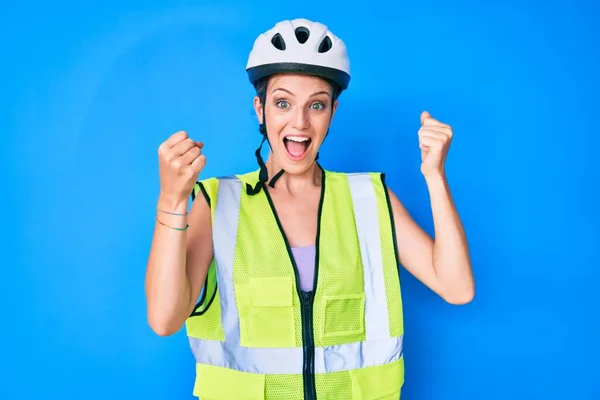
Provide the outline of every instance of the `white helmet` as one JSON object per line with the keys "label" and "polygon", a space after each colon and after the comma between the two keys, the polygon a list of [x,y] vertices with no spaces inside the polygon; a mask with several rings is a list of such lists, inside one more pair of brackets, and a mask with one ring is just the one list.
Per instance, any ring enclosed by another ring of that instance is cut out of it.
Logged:
{"label": "white helmet", "polygon": [[246,69],[250,82],[254,85],[260,79],[271,74],[288,72],[293,73],[300,73],[317,76],[328,79],[339,85],[342,90],[347,89],[350,79],[350,65],[345,44],[322,24],[304,19],[296,19],[278,22],[273,28],[258,36],[250,53]]}

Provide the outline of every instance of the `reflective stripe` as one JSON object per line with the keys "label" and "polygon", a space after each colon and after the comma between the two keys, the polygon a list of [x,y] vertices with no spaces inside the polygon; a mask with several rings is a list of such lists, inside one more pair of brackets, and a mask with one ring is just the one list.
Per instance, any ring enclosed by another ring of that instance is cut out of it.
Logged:
{"label": "reflective stripe", "polygon": [[[246,372],[264,374],[303,374],[303,351],[302,347],[288,348],[250,348],[218,341],[201,339],[190,337],[190,347],[198,363],[220,366]],[[329,373],[385,364],[397,360],[402,356],[403,342],[402,337],[374,341],[370,341],[315,348],[315,373]]]}
{"label": "reflective stripe", "polygon": [[303,350],[301,347],[289,348],[253,348],[240,346],[238,343],[234,344],[212,340],[206,340],[190,337],[190,346],[197,363],[219,366],[246,372],[262,374],[302,374],[303,368]]}
{"label": "reflective stripe", "polygon": [[374,341],[366,341],[339,345],[315,348],[315,369],[316,373],[322,373],[335,372],[381,365],[397,360],[403,355],[403,337],[395,337]]}
{"label": "reflective stripe", "polygon": [[[241,196],[242,182],[235,177],[219,179],[213,226],[213,237],[222,321],[225,342],[190,337],[190,346],[198,363],[220,366],[247,372],[263,374],[303,374],[303,348],[251,348],[240,346],[240,324],[234,289],[233,270]],[[315,373],[328,373],[381,365],[398,360],[403,355],[403,336],[390,338],[390,334],[381,250],[376,194],[370,174],[348,174],[364,272],[365,298],[366,341],[360,342],[315,348]]]}
{"label": "reflective stripe", "polygon": [[378,210],[376,195],[371,176],[367,174],[347,174],[352,199],[363,267],[365,294],[365,313],[366,337],[367,341],[373,341],[390,338],[390,332],[384,276],[383,261],[381,251],[381,247]]}
{"label": "reflective stripe", "polygon": [[226,342],[237,345],[240,343],[240,327],[234,288],[233,271],[241,194],[241,182],[235,177],[219,178],[217,197],[215,208],[213,228],[214,256],[217,261],[216,265],[221,309],[222,326]]}

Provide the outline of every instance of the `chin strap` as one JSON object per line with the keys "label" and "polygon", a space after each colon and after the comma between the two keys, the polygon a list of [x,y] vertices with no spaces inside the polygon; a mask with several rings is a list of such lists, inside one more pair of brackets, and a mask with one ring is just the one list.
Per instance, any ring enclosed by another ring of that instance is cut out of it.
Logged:
{"label": "chin strap", "polygon": [[[254,195],[259,193],[263,189],[265,185],[268,180],[268,171],[261,154],[262,147],[265,141],[269,142],[268,141],[265,124],[264,123],[259,125],[259,130],[263,136],[263,138],[259,147],[255,152],[256,159],[258,164],[260,168],[259,176],[259,180],[253,188],[248,182],[246,185],[246,190],[248,195]],[[282,176],[285,171],[282,169],[270,180],[268,185],[274,189],[275,182]],[[264,108],[263,110],[263,121],[264,119]]]}

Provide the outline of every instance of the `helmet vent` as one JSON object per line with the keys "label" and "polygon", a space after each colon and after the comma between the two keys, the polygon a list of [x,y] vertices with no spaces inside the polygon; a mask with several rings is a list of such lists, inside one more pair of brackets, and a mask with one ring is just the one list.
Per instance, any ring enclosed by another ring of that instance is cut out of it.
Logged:
{"label": "helmet vent", "polygon": [[332,47],[332,42],[328,35],[321,41],[318,50],[319,53],[325,53],[331,49]]}
{"label": "helmet vent", "polygon": [[306,43],[310,35],[310,31],[305,27],[297,27],[295,30],[295,35],[299,43],[303,44]]}
{"label": "helmet vent", "polygon": [[282,34],[277,33],[276,36],[275,34],[271,40],[271,43],[278,49],[282,51],[286,49],[285,41],[284,41],[282,36],[280,35]]}

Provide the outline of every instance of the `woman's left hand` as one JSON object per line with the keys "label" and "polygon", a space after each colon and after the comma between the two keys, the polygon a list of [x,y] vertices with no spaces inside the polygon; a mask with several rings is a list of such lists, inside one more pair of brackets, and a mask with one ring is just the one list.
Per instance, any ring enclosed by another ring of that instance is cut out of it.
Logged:
{"label": "woman's left hand", "polygon": [[419,140],[419,146],[421,149],[422,162],[421,169],[422,174],[426,177],[437,176],[444,176],[444,165],[451,141],[453,132],[451,127],[431,117],[426,110],[421,115],[421,127],[418,132]]}

